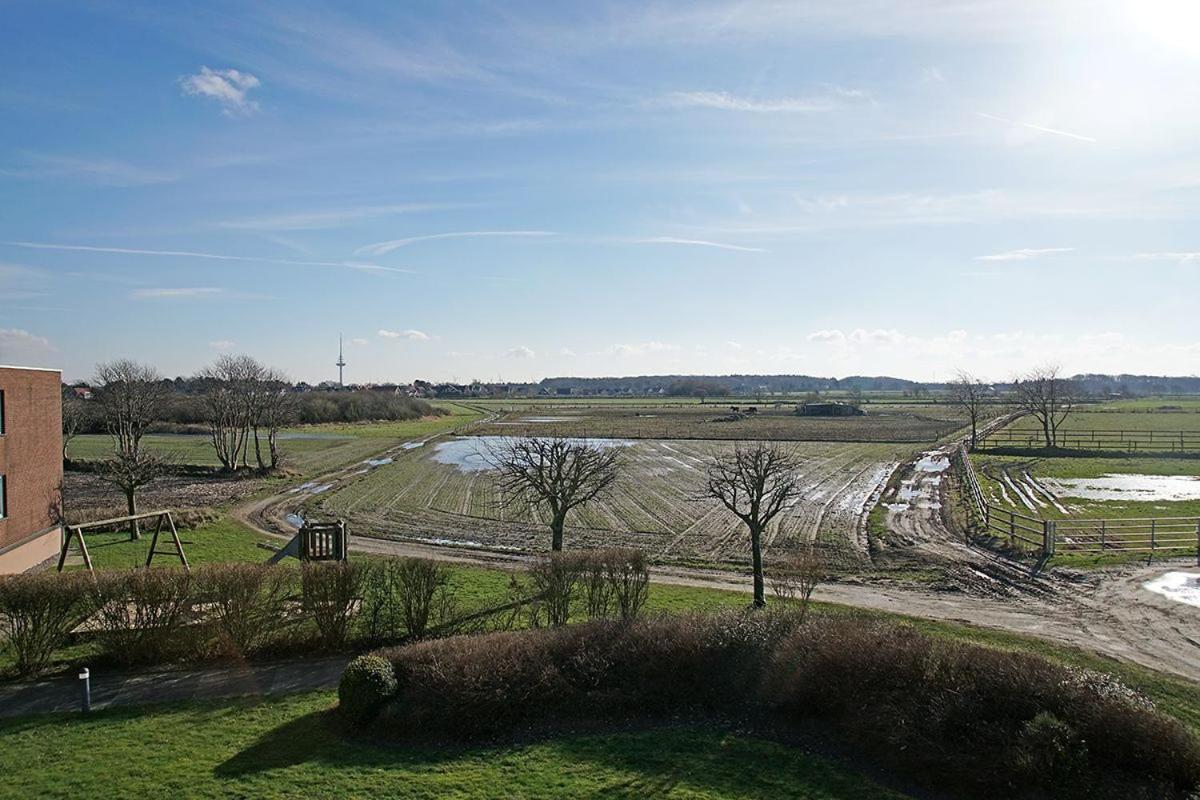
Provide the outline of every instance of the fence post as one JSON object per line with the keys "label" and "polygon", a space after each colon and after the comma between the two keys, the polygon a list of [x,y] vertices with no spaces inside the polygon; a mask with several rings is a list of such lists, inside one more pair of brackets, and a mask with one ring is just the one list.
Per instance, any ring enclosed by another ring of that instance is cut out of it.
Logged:
{"label": "fence post", "polygon": [[1047,556],[1052,556],[1055,552],[1056,526],[1056,521],[1046,520],[1043,523],[1044,532],[1043,535],[1043,554]]}
{"label": "fence post", "polygon": [[1200,520],[1198,520],[1197,525],[1197,566],[1200,566]]}
{"label": "fence post", "polygon": [[1151,553],[1152,555],[1156,547],[1156,519],[1153,518],[1151,519],[1150,536]]}
{"label": "fence post", "polygon": [[1106,519],[1101,519],[1101,526],[1100,549],[1102,552],[1106,545]]}
{"label": "fence post", "polygon": [[1015,512],[1009,510],[1009,517],[1010,515],[1009,528],[1010,546],[1015,546]]}

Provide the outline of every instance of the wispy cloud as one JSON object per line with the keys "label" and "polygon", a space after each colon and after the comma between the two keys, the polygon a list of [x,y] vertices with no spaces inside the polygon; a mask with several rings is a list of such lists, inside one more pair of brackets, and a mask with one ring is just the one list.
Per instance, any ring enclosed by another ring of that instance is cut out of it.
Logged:
{"label": "wispy cloud", "polygon": [[211,349],[221,352],[230,352],[238,347],[237,343],[231,340],[218,340],[207,343]]}
{"label": "wispy cloud", "polygon": [[1051,248],[1022,248],[994,254],[976,256],[975,260],[988,261],[1018,261],[1035,259],[1043,256],[1074,251],[1075,248],[1067,247],[1055,247]]}
{"label": "wispy cloud", "polygon": [[252,74],[232,69],[215,70],[203,65],[198,73],[180,78],[180,84],[185,94],[208,98],[216,101],[221,105],[223,113],[230,116],[251,114],[258,110],[259,104],[247,96],[251,90],[258,88],[261,84],[258,78]]}
{"label": "wispy cloud", "polygon": [[432,337],[428,334],[419,330],[410,329],[399,331],[394,331],[380,328],[377,332],[377,336],[388,339],[406,339],[414,341],[429,341]]}
{"label": "wispy cloud", "polygon": [[21,178],[79,178],[86,182],[113,187],[134,187],[167,183],[178,179],[179,175],[176,171],[154,169],[138,166],[122,160],[109,158],[85,158],[58,155],[26,154],[24,166],[12,167],[0,167],[0,175]]}
{"label": "wispy cloud", "polygon": [[137,248],[124,248],[84,245],[72,245],[19,241],[1,241],[3,245],[35,249],[161,257],[177,257],[224,261],[257,263],[290,266],[302,266],[351,269],[360,271],[408,274],[414,274],[413,270],[367,263],[348,261],[312,261],[281,259],[265,257],[222,254],[198,251],[141,249]]}
{"label": "wispy cloud", "polygon": [[42,336],[36,335],[24,329],[14,328],[0,328],[0,363],[8,363],[19,362],[26,359],[36,359],[56,350],[50,340]]}
{"label": "wispy cloud", "polygon": [[728,250],[746,252],[770,252],[766,249],[698,239],[689,239],[664,236],[632,240],[640,244],[666,244],[707,247]]}
{"label": "wispy cloud", "polygon": [[979,117],[1019,127],[1072,139],[1092,143],[1097,143],[1097,139],[1087,136],[1066,131],[1047,127],[1028,122],[1009,119],[995,115],[983,112],[976,112]]}
{"label": "wispy cloud", "polygon": [[224,294],[226,290],[216,287],[161,287],[134,290],[129,296],[133,299],[145,300],[162,299],[198,299],[218,296]]}
{"label": "wispy cloud", "polygon": [[486,237],[549,237],[559,235],[551,231],[535,230],[499,230],[495,231],[462,231],[433,234],[390,240],[362,246],[355,250],[355,255],[369,255],[376,256],[383,255],[405,246],[418,242],[431,240]]}
{"label": "wispy cloud", "polygon": [[522,359],[531,359],[536,357],[535,351],[526,346],[518,346],[505,351],[503,355],[507,358]]}
{"label": "wispy cloud", "polygon": [[654,341],[629,344],[617,344],[604,351],[605,354],[623,357],[631,357],[657,353],[679,351],[681,347],[677,345]]}
{"label": "wispy cloud", "polygon": [[315,230],[334,228],[350,223],[374,218],[411,213],[464,208],[463,204],[435,203],[409,203],[347,207],[339,209],[326,209],[226,220],[216,223],[219,227],[237,230],[270,231]]}
{"label": "wispy cloud", "polygon": [[724,91],[679,91],[670,93],[659,100],[659,104],[676,108],[704,108],[731,111],[762,113],[797,113],[830,111],[840,106],[840,101],[868,99],[870,95],[860,90],[834,87],[826,94],[813,96],[797,97],[754,98],[735,95]]}
{"label": "wispy cloud", "polygon": [[1188,252],[1162,252],[1142,253],[1136,254],[1132,257],[1137,260],[1173,261],[1179,263],[1185,263],[1200,262],[1200,252]]}

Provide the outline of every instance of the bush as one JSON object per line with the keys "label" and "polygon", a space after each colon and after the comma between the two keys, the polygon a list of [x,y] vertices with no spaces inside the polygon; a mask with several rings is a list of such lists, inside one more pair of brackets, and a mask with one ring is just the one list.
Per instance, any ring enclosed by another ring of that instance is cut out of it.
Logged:
{"label": "bush", "polygon": [[364,724],[372,720],[387,701],[396,694],[397,682],[393,667],[387,660],[375,655],[364,655],[356,658],[348,665],[341,678],[338,689],[340,711],[355,724]]}
{"label": "bush", "polygon": [[817,723],[865,753],[927,785],[971,797],[1181,798],[1200,785],[1200,743],[1177,721],[1155,711],[1146,699],[1109,677],[1062,667],[1039,657],[953,642],[920,633],[913,626],[822,614],[801,624],[798,614],[757,611],[702,617],[669,617],[629,622],[597,621],[572,626],[430,641],[380,652],[393,665],[398,686],[376,726],[397,736],[435,734],[466,740],[524,730],[534,725],[702,714],[785,723]]}
{"label": "bush", "polygon": [[531,626],[540,627],[543,622],[551,626],[565,625],[569,619],[577,586],[585,568],[585,563],[580,554],[556,552],[549,556],[535,561],[528,570],[528,577],[533,595],[538,599],[531,605]]}
{"label": "bush", "polygon": [[237,657],[252,655],[268,646],[287,621],[287,602],[295,583],[295,571],[281,565],[249,564],[222,564],[203,567],[195,572],[196,593],[207,606],[217,637],[217,646],[222,654]]}
{"label": "bush", "polygon": [[432,629],[450,621],[455,615],[457,604],[450,582],[450,572],[443,564],[430,560],[414,558],[390,558],[380,560],[371,565],[364,579],[363,618],[367,639],[376,643],[395,642],[405,637],[412,639],[424,638]]}
{"label": "bush", "polygon": [[315,623],[323,644],[330,649],[340,649],[347,644],[353,618],[358,610],[365,570],[358,562],[340,562],[332,563],[310,562],[301,566],[302,602],[304,614]]}
{"label": "bush", "polygon": [[1181,724],[1150,709],[1144,700],[1110,678],[1101,682],[1035,656],[946,641],[922,634],[910,626],[851,619],[822,618],[818,624],[805,625],[781,647],[762,692],[775,708],[790,716],[822,719],[861,746],[900,769],[919,776],[937,776],[940,782],[979,796],[1010,793],[1015,779],[1023,790],[1040,787],[1062,796],[1137,797],[1134,787],[1153,787],[1153,795],[1165,797],[1200,784],[1200,746]]}
{"label": "bush", "polygon": [[599,621],[557,628],[441,639],[380,652],[394,664],[399,688],[385,720],[398,736],[427,730],[467,738],[507,731],[535,722],[680,712],[725,710],[744,701],[790,622],[780,615],[739,613],[708,617],[669,617],[626,623]]}
{"label": "bush", "polygon": [[188,623],[192,621],[193,583],[190,573],[179,569],[166,569],[115,571],[97,574],[93,589],[97,611],[96,622],[105,653],[121,664],[160,663],[179,657],[193,648],[195,642],[188,639]]}
{"label": "bush", "polygon": [[585,594],[587,614],[590,619],[606,618],[615,615],[624,620],[631,620],[638,617],[648,597],[649,572],[644,554],[639,550],[614,548],[588,551],[579,554],[581,579]]}
{"label": "bush", "polygon": [[48,573],[0,576],[0,626],[8,646],[12,649],[17,672],[24,677],[35,674],[47,667],[55,650],[63,645],[71,631],[87,617],[92,607],[89,581],[83,574]]}

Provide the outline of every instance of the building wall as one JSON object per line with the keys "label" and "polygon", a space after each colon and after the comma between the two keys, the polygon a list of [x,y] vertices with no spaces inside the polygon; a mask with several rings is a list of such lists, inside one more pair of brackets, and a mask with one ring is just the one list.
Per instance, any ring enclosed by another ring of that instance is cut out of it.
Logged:
{"label": "building wall", "polygon": [[0,437],[0,474],[5,476],[7,502],[4,519],[0,519],[0,574],[22,571],[58,553],[61,536],[56,510],[59,506],[62,481],[61,376],[58,371],[0,367],[0,388],[3,392],[4,412],[4,432]]}

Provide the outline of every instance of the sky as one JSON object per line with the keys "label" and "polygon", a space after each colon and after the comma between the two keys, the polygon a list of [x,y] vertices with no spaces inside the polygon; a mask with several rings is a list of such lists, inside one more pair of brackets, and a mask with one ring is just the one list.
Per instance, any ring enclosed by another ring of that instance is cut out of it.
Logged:
{"label": "sky", "polygon": [[339,333],[345,337],[346,381],[481,380],[676,373],[886,374],[924,380],[947,379],[960,368],[997,381],[1047,363],[1075,372],[1200,374],[1200,4],[1187,0],[910,0],[525,3],[521,2],[73,2],[0,0],[0,362],[62,368],[67,379],[88,379],[98,362],[124,356],[155,364],[167,376],[192,374],[223,353],[248,353],[307,382],[335,379]]}

